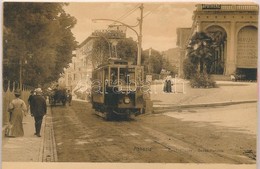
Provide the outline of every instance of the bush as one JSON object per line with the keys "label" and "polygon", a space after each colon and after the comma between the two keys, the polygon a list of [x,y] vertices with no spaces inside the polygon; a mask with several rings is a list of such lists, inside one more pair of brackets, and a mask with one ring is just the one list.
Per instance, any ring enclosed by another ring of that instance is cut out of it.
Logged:
{"label": "bush", "polygon": [[191,63],[190,59],[186,58],[183,62],[183,68],[184,78],[187,79],[192,79],[192,77],[194,77],[197,72],[196,70],[197,70],[193,63]]}
{"label": "bush", "polygon": [[216,87],[216,83],[215,81],[211,79],[209,75],[205,73],[198,73],[196,74],[190,79],[190,83],[192,88],[212,88]]}

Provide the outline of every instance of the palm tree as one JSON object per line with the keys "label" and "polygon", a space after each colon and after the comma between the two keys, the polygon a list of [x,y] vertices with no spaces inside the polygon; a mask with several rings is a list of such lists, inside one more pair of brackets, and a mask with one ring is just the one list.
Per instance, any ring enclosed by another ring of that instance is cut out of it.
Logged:
{"label": "palm tree", "polygon": [[213,60],[214,60],[214,48],[213,44],[214,44],[212,39],[209,35],[204,32],[196,32],[191,39],[189,44],[187,48],[188,54],[187,52],[188,57],[193,64],[197,67],[197,70],[193,70],[199,73],[209,73],[210,68]]}

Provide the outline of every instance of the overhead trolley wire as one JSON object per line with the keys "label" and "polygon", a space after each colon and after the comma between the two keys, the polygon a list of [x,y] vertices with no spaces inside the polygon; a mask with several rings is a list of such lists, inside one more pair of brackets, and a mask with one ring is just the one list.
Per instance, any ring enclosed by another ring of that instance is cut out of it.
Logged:
{"label": "overhead trolley wire", "polygon": [[156,7],[151,10],[144,15],[143,18],[147,17],[149,15],[153,12],[160,7],[160,5]]}
{"label": "overhead trolley wire", "polygon": [[140,4],[137,4],[134,8],[123,15],[119,18],[116,20],[120,20],[119,21],[124,19],[130,15],[135,11],[137,10]]}

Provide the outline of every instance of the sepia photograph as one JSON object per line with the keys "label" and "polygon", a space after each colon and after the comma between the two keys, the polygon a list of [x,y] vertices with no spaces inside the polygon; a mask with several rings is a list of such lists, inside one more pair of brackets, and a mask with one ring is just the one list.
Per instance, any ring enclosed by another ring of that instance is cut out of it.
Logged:
{"label": "sepia photograph", "polygon": [[258,88],[258,28],[259,4],[253,1],[228,2],[210,1],[175,1],[142,1],[103,2],[95,1],[64,2],[40,1],[6,1],[1,3],[2,7],[2,135],[1,160],[3,169],[42,168],[96,168],[105,169],[134,168],[193,169],[198,168],[257,169]]}

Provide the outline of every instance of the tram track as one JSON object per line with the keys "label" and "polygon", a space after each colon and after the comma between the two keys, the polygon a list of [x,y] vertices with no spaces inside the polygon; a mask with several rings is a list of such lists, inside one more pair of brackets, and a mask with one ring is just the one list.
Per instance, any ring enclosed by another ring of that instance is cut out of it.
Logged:
{"label": "tram track", "polygon": [[[69,128],[71,128],[77,131],[71,138],[71,143],[70,148],[77,147],[83,156],[82,159],[70,159],[70,157],[65,157],[61,159],[64,161],[74,161],[97,162],[155,162],[178,163],[223,163],[240,164],[242,163],[251,164],[255,163],[255,161],[234,152],[226,152],[224,149],[222,153],[208,145],[202,146],[201,143],[192,142],[189,140],[185,140],[185,137],[193,137],[193,132],[183,137],[180,133],[174,132],[171,133],[163,132],[155,126],[148,123],[146,118],[152,117],[155,115],[149,115],[137,117],[136,120],[126,121],[120,121],[116,120],[112,121],[105,121],[100,117],[95,114],[93,110],[78,112],[78,109],[69,108],[69,110],[63,118],[63,123],[67,123]],[[55,109],[55,114],[58,115],[58,109]],[[63,156],[63,150],[59,150],[62,151],[59,155]],[[61,137],[57,140],[65,139]],[[61,145],[59,146],[63,148],[65,146]],[[59,116],[55,119],[63,117]],[[194,136],[197,139],[195,135]]]}
{"label": "tram track", "polygon": [[[238,164],[241,163],[241,159],[236,159],[239,157],[232,157],[232,155],[223,154],[214,152],[214,148],[205,147],[194,144],[195,143],[192,144],[184,140],[179,139],[165,134],[157,131],[151,128],[141,125],[135,126],[135,129],[131,124],[127,123],[121,123],[121,127],[123,126],[123,128],[114,128],[112,129],[118,132],[123,133],[125,132],[124,128],[131,128],[133,133],[137,131],[141,128],[148,132],[149,134],[148,138],[152,138],[153,142],[158,144],[166,148],[170,151],[172,151],[178,153],[178,156],[186,157],[189,156],[189,160],[187,162],[203,163],[208,162],[213,162],[217,160],[223,161],[226,163],[234,163]],[[194,149],[203,151],[203,150],[207,151],[207,150],[212,152],[203,152],[206,153],[205,156],[198,155],[194,156],[195,155],[191,156],[190,154]],[[210,156],[211,156],[212,161],[208,161]],[[108,127],[112,127],[109,124]]]}

